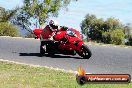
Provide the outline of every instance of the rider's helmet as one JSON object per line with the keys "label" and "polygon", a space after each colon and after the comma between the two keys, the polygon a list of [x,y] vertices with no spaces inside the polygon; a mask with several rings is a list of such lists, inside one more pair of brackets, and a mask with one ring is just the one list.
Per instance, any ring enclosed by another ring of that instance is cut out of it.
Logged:
{"label": "rider's helmet", "polygon": [[57,31],[59,26],[57,21],[55,20],[50,20],[49,22],[49,26],[52,32],[53,31]]}

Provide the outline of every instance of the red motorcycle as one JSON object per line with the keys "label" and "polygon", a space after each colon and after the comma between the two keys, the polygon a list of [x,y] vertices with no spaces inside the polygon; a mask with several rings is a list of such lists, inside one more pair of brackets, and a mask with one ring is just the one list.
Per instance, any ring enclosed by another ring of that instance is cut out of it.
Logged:
{"label": "red motorcycle", "polygon": [[[87,45],[85,45],[81,37],[81,36],[80,32],[74,29],[70,28],[66,30],[62,30],[58,32],[57,32],[53,38],[56,41],[47,41],[49,42],[45,45],[44,41],[41,41],[40,49],[40,53],[42,54],[46,54],[47,53],[51,55],[55,54],[59,54],[72,55],[76,55],[76,53],[80,56],[86,59],[89,59],[90,58],[92,54],[90,50]],[[40,38],[40,33],[43,31],[40,29],[36,29],[32,31],[34,32],[34,34],[38,37],[36,38]]]}

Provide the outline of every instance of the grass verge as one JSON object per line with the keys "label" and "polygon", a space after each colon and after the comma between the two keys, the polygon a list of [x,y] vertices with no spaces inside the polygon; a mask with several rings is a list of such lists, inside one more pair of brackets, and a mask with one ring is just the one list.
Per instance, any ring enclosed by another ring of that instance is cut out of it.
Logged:
{"label": "grass verge", "polygon": [[16,64],[7,62],[0,61],[0,88],[132,88],[132,83],[128,84],[87,84],[83,86],[78,85],[76,82],[75,74],[70,73],[66,73],[61,71],[52,70],[47,68],[41,67],[34,67],[27,65]]}

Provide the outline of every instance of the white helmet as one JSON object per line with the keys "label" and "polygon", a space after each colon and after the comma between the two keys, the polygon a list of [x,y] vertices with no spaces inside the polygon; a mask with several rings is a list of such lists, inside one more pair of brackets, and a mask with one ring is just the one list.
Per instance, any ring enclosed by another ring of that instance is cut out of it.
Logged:
{"label": "white helmet", "polygon": [[58,30],[58,26],[59,26],[57,21],[54,20],[50,20],[49,22],[49,26],[52,32],[53,31],[57,31]]}

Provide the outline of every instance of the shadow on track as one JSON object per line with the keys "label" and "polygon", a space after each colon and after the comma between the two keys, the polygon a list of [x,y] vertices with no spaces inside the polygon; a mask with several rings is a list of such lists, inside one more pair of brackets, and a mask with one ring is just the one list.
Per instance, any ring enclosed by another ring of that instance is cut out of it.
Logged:
{"label": "shadow on track", "polygon": [[19,53],[19,56],[36,56],[41,57],[40,53]]}
{"label": "shadow on track", "polygon": [[84,58],[72,56],[68,55],[63,55],[59,54],[55,55],[57,54],[53,55],[49,55],[47,54],[43,56],[39,53],[19,53],[19,56],[31,56],[44,57],[57,58],[71,58],[78,59],[82,59]]}

